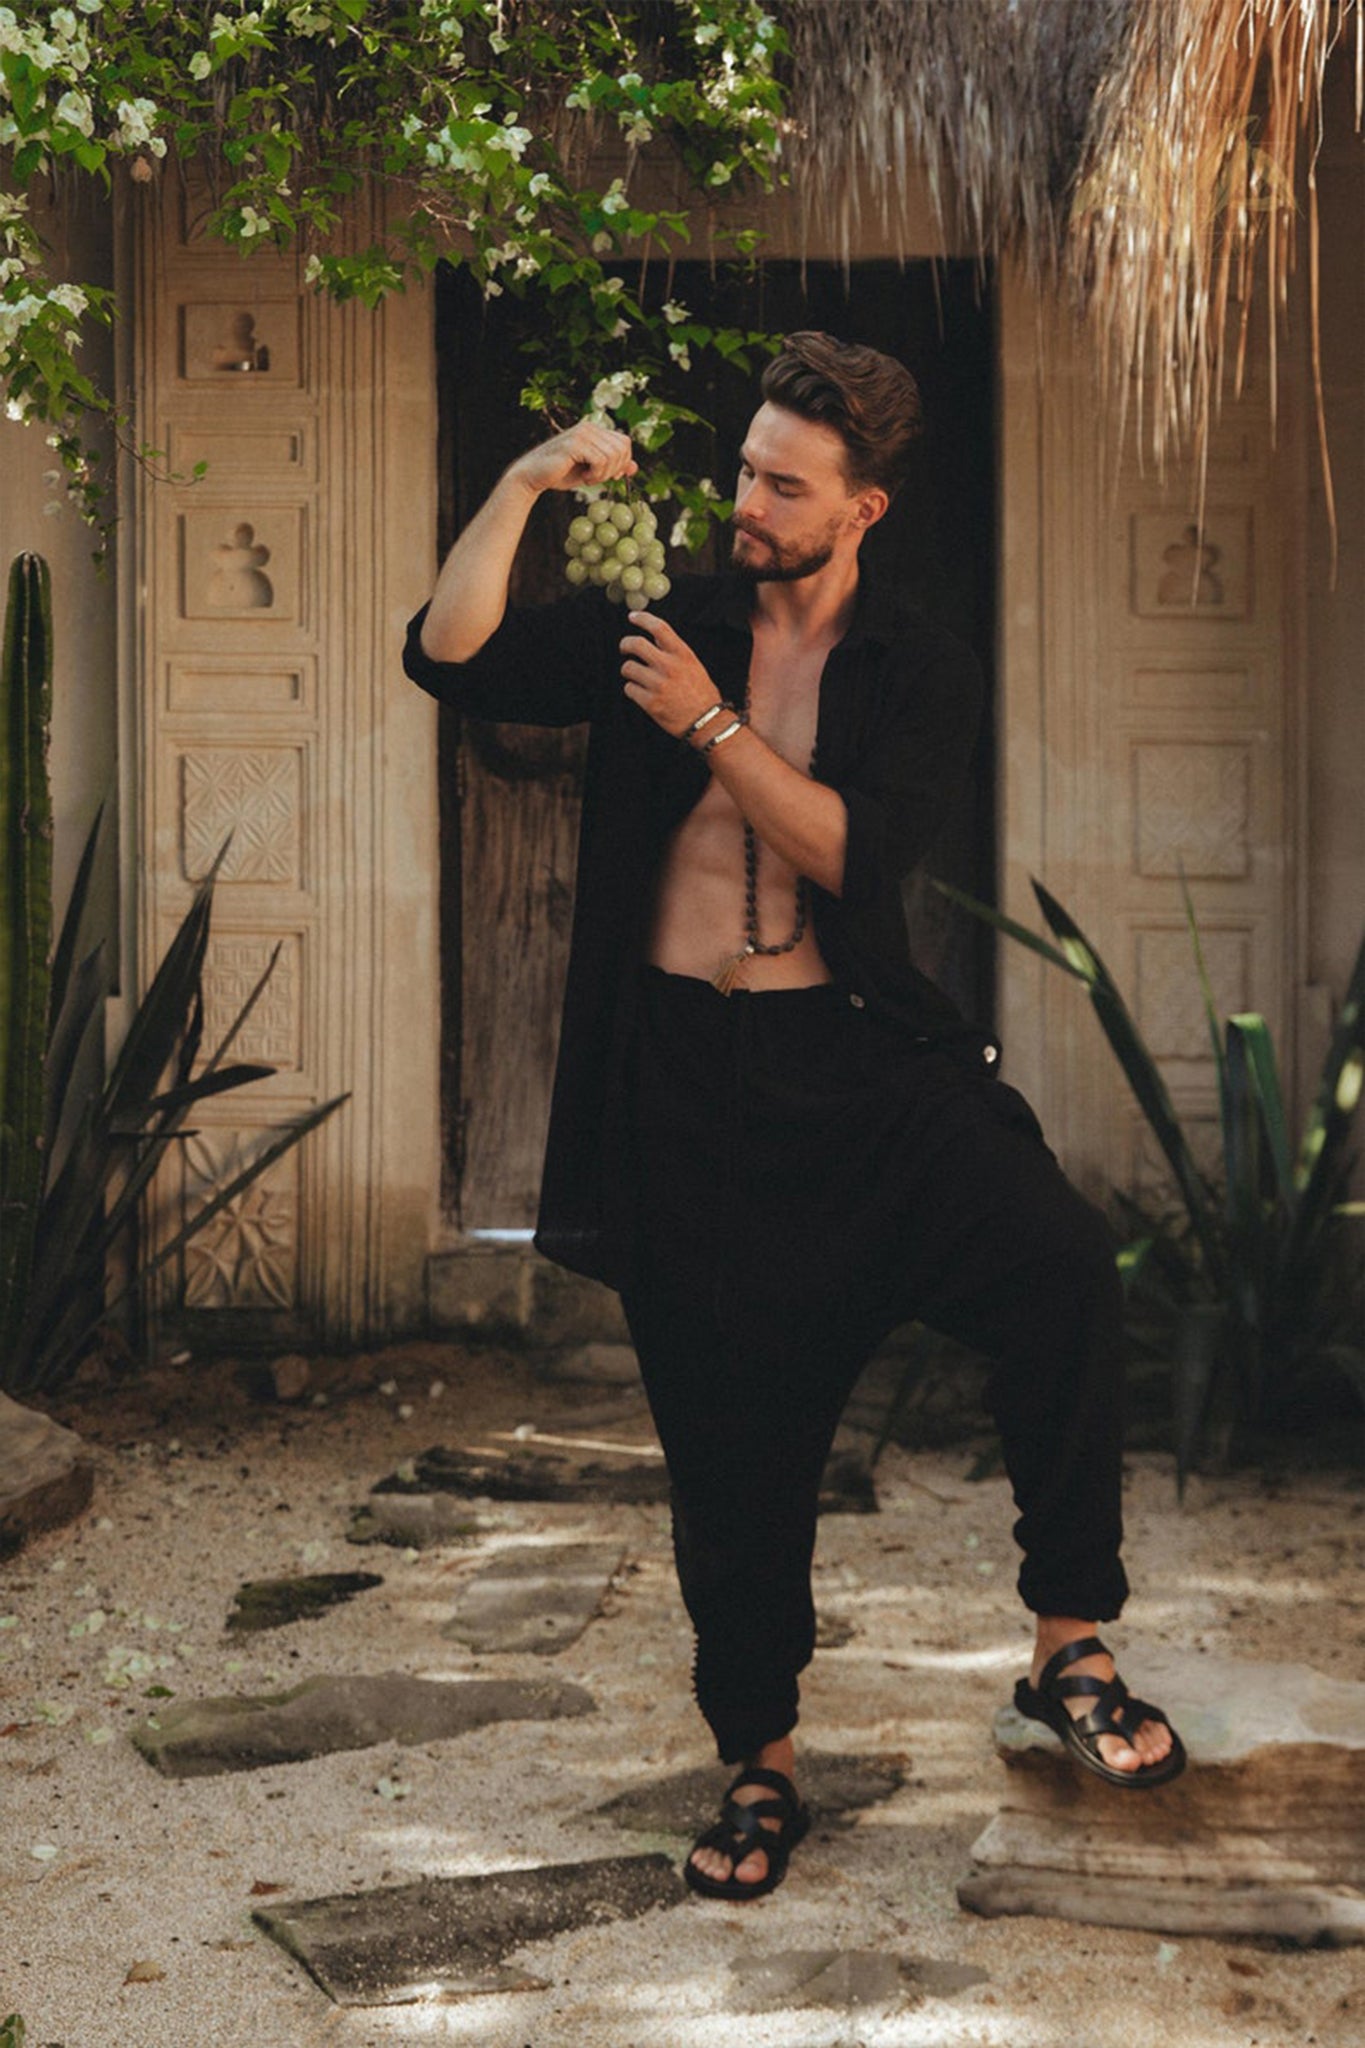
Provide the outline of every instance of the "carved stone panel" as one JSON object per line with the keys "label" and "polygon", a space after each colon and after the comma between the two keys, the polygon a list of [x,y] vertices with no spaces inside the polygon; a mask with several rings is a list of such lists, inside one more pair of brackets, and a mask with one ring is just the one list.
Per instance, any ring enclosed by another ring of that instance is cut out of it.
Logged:
{"label": "carved stone panel", "polygon": [[302,567],[304,542],[303,508],[263,506],[251,512],[201,507],[181,512],[179,520],[183,616],[189,620],[300,623],[303,617]]}
{"label": "carved stone panel", "polygon": [[235,482],[245,477],[260,483],[276,478],[292,484],[312,477],[316,467],[315,439],[300,425],[288,423],[212,425],[198,421],[171,423],[167,430],[167,447],[171,469],[177,476],[189,478],[198,462],[208,465],[202,483],[211,489],[224,480]]}
{"label": "carved stone panel", "polygon": [[232,661],[203,656],[189,660],[171,660],[166,664],[165,709],[170,712],[189,712],[237,718],[260,713],[305,713],[314,708],[316,668],[310,658],[277,662],[252,661],[245,657]]}
{"label": "carved stone panel", "polygon": [[259,747],[248,751],[226,747],[186,747],[180,758],[182,872],[193,883],[207,873],[229,833],[232,837],[219,874],[221,881],[304,887],[302,813],[304,789],[303,750],[297,747]]}
{"label": "carved stone panel", "polygon": [[1134,862],[1136,873],[1147,878],[1178,877],[1182,869],[1189,878],[1241,878],[1250,868],[1251,783],[1248,751],[1244,745],[1147,742],[1133,747],[1133,798],[1136,838]]}
{"label": "carved stone panel", "polygon": [[[1183,928],[1139,930],[1136,935],[1136,1011],[1138,1023],[1150,1050],[1157,1058],[1187,1061],[1213,1061],[1206,1013],[1190,935]],[[1246,1008],[1251,1000],[1252,943],[1249,931],[1202,927],[1201,947],[1219,1018]]]}
{"label": "carved stone panel", "polygon": [[298,1073],[303,1065],[303,1000],[302,981],[305,940],[303,932],[273,933],[218,928],[212,933],[206,955],[203,979],[205,1013],[204,1050],[216,1049],[264,974],[278,945],[279,951],[264,987],[232,1044],[231,1059],[265,1063],[281,1072]]}
{"label": "carved stone panel", "polygon": [[[191,1309],[291,1309],[298,1297],[299,1162],[296,1147],[272,1163],[188,1241],[182,1254],[184,1307]],[[270,1131],[203,1128],[183,1145],[182,1217],[187,1221],[270,1144]]]}
{"label": "carved stone panel", "polygon": [[1256,694],[1256,678],[1247,664],[1193,668],[1182,666],[1140,666],[1128,672],[1125,679],[1125,702],[1139,710],[1177,709],[1192,712],[1239,709],[1252,705]]}
{"label": "carved stone panel", "polygon": [[234,301],[186,303],[181,309],[180,377],[184,382],[198,385],[233,384],[238,388],[297,387],[301,381],[300,302],[294,298],[246,303]]}
{"label": "carved stone panel", "polygon": [[1251,563],[1251,510],[1245,507],[1231,510],[1209,509],[1202,533],[1193,520],[1166,509],[1137,510],[1130,515],[1131,606],[1138,617],[1224,621],[1248,619],[1252,606]]}

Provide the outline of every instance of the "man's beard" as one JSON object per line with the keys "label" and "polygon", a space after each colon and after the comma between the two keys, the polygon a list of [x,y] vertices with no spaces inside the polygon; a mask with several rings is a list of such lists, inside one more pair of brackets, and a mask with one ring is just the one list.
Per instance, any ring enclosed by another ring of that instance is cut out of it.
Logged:
{"label": "man's beard", "polygon": [[763,539],[758,543],[767,550],[766,558],[755,561],[738,560],[734,552],[741,537],[755,541],[757,537],[738,527],[732,545],[732,566],[739,575],[749,581],[793,582],[811,576],[828,564],[833,554],[832,542],[815,546],[805,553],[785,555],[773,542]]}

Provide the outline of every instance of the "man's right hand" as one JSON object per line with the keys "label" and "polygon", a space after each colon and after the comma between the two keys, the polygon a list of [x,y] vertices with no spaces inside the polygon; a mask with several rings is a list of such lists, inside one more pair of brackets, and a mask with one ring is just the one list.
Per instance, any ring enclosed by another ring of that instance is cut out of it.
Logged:
{"label": "man's right hand", "polygon": [[633,475],[637,471],[628,434],[585,420],[529,450],[510,465],[486,501],[457,540],[441,570],[421,634],[422,649],[434,660],[464,662],[481,649],[503,619],[514,555],[536,499],[544,490],[569,490]]}
{"label": "man's right hand", "polygon": [[535,494],[548,490],[571,490],[636,474],[638,467],[633,458],[630,436],[611,427],[584,420],[527,451],[512,464],[507,473]]}

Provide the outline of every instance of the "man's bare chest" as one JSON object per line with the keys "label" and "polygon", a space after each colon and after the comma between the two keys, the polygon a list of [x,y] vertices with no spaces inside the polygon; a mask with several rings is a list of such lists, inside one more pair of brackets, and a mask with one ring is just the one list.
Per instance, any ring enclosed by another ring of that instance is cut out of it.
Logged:
{"label": "man's bare chest", "polygon": [[808,772],[815,748],[819,710],[820,685],[827,652],[823,646],[802,648],[755,639],[748,680],[747,715],[753,729],[775,753],[803,772]]}

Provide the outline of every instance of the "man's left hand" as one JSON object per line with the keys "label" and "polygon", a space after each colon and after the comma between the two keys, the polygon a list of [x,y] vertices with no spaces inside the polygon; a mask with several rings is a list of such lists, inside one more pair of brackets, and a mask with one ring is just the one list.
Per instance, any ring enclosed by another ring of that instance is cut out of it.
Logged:
{"label": "man's left hand", "polygon": [[627,615],[634,632],[620,642],[625,693],[660,726],[674,737],[682,737],[703,712],[720,700],[720,692],[693,651],[669,624],[649,611],[634,611]]}

